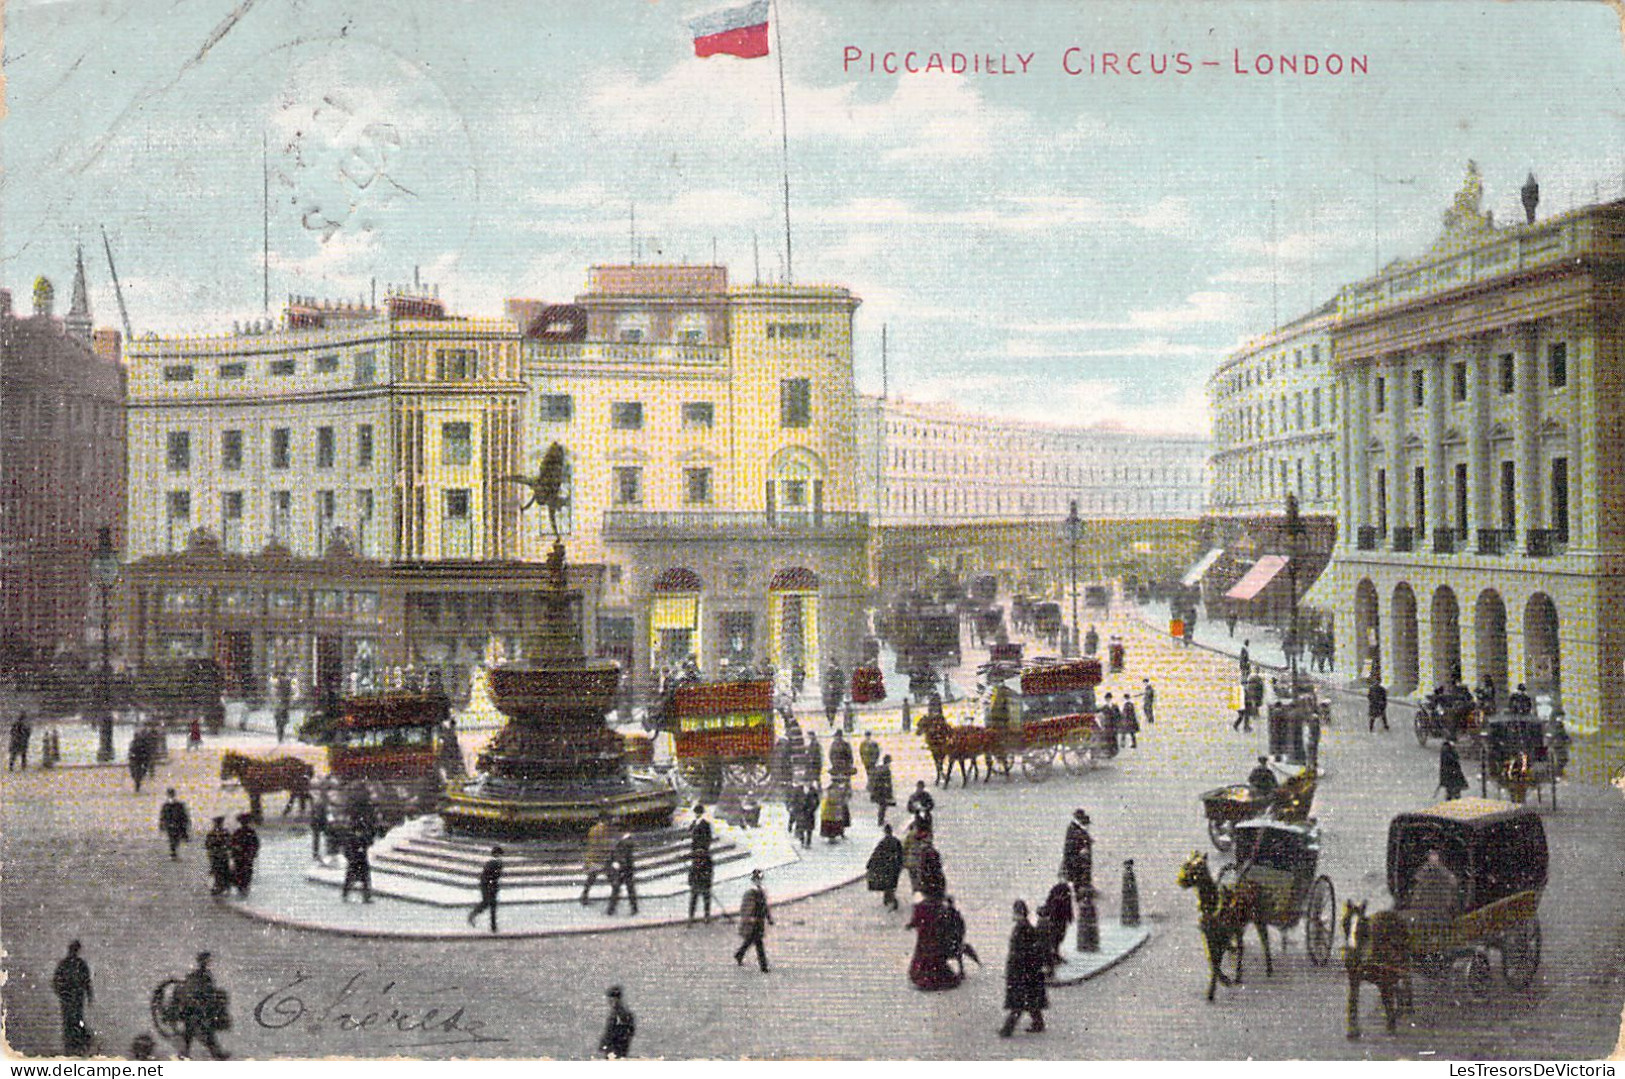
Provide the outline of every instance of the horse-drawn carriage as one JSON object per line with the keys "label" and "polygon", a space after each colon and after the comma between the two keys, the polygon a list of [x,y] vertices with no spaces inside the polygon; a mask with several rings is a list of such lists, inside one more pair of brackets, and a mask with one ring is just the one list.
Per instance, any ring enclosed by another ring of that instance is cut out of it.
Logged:
{"label": "horse-drawn carriage", "polygon": [[1234,844],[1237,826],[1244,822],[1267,816],[1273,820],[1296,824],[1308,822],[1318,777],[1307,767],[1288,770],[1287,778],[1269,790],[1249,783],[1233,784],[1207,791],[1199,796],[1204,808],[1210,842],[1220,851],[1229,851]]}
{"label": "horse-drawn carriage", "polygon": [[1494,985],[1489,952],[1498,952],[1503,981],[1516,991],[1529,987],[1538,969],[1542,944],[1537,909],[1547,880],[1548,850],[1542,821],[1532,809],[1482,799],[1466,798],[1444,802],[1425,811],[1402,814],[1390,821],[1387,848],[1387,886],[1396,908],[1366,915],[1365,904],[1344,904],[1345,957],[1349,982],[1348,1035],[1358,1037],[1358,989],[1366,980],[1380,986],[1390,1033],[1411,1001],[1410,974],[1456,979],[1470,997],[1482,1001]]}
{"label": "horse-drawn carriage", "polygon": [[1567,734],[1560,720],[1544,721],[1532,716],[1507,715],[1493,718],[1481,727],[1481,795],[1487,798],[1489,785],[1493,781],[1514,803],[1522,804],[1532,788],[1539,799],[1541,786],[1549,786],[1553,808],[1557,807],[1557,783],[1567,764]]}
{"label": "horse-drawn carriage", "polygon": [[660,706],[660,727],[672,735],[673,753],[680,779],[698,792],[719,791],[724,782],[750,791],[764,787],[769,779],[775,736],[773,717],[774,684],[770,678],[746,681],[695,683],[674,686]]}
{"label": "horse-drawn carriage", "polygon": [[1425,747],[1431,738],[1458,740],[1462,734],[1476,735],[1481,732],[1488,718],[1469,692],[1464,690],[1460,693],[1441,696],[1430,694],[1417,711],[1413,726],[1418,743]]}
{"label": "horse-drawn carriage", "polygon": [[1094,689],[1102,682],[1099,660],[1087,658],[1056,663],[1042,663],[1022,669],[1014,685],[994,682],[987,692],[983,717],[985,725],[996,733],[1007,760],[1019,755],[1023,774],[1032,782],[1047,779],[1058,756],[1067,772],[1080,775],[1101,760],[1115,757],[1117,750],[1115,734],[1104,730],[1095,713]]}

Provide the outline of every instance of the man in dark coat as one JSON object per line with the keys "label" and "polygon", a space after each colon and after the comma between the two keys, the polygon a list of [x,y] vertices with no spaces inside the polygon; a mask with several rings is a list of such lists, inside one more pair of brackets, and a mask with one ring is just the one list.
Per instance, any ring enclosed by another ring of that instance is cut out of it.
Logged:
{"label": "man in dark coat", "polygon": [[352,886],[360,886],[364,903],[371,903],[370,834],[362,829],[352,827],[342,832],[342,852],[346,862],[346,871],[341,893],[341,900],[346,902]]}
{"label": "man in dark coat", "polygon": [[866,882],[868,890],[881,892],[884,905],[893,912],[900,907],[895,893],[903,867],[903,849],[901,841],[894,836],[892,826],[887,823],[884,827],[884,835],[872,852],[866,866]]}
{"label": "man in dark coat", "polygon": [[240,897],[246,896],[250,889],[260,847],[259,837],[253,826],[251,814],[239,814],[238,827],[232,835],[230,845],[232,882]]}
{"label": "man in dark coat", "polygon": [[1507,704],[1507,712],[1512,715],[1519,716],[1525,716],[1533,714],[1533,703],[1525,684],[1519,683],[1516,689],[1508,695]]}
{"label": "man in dark coat", "polygon": [[212,882],[211,895],[218,896],[228,891],[232,883],[231,851],[232,847],[232,835],[224,826],[224,816],[214,816],[211,830],[206,834],[204,848],[208,861]]}
{"label": "man in dark coat", "polygon": [[821,785],[824,761],[823,752],[815,732],[808,732],[805,753],[806,769],[809,782],[815,785]]}
{"label": "man in dark coat", "polygon": [[623,1059],[629,1055],[630,1047],[635,1031],[635,1017],[624,1005],[622,988],[618,985],[608,988],[606,995],[611,1009],[598,1047],[599,1055],[607,1059]]}
{"label": "man in dark coat", "polygon": [[1380,719],[1386,732],[1390,730],[1387,713],[1388,695],[1386,688],[1379,681],[1373,681],[1368,691],[1368,732],[1374,732],[1376,723]]}
{"label": "man in dark coat", "polygon": [[1080,893],[1085,889],[1092,891],[1092,838],[1088,830],[1090,819],[1086,811],[1081,808],[1075,810],[1074,817],[1067,827],[1063,845],[1063,855],[1060,870],[1062,876]]}
{"label": "man in dark coat", "polygon": [[279,744],[284,741],[286,729],[290,721],[292,690],[290,680],[284,673],[277,677],[275,695],[274,718],[276,737]]}
{"label": "man in dark coat", "polygon": [[801,793],[801,799],[797,821],[797,836],[804,847],[810,847],[813,832],[817,825],[818,814],[822,796],[817,784],[808,783],[804,786]]}
{"label": "man in dark coat", "polygon": [[314,799],[310,813],[310,823],[312,842],[312,860],[323,861],[322,845],[323,839],[330,826],[330,809],[326,790],[319,790]]}
{"label": "man in dark coat", "polygon": [[81,943],[76,939],[68,945],[67,955],[56,966],[52,981],[52,988],[59,1002],[61,1014],[63,1047],[65,1055],[82,1056],[89,1054],[91,1046],[91,1035],[84,1018],[85,1004],[94,997],[91,975],[88,965],[80,955]]}
{"label": "man in dark coat", "polygon": [[190,817],[186,805],[178,799],[174,787],[167,790],[166,800],[160,811],[159,828],[166,836],[172,860],[178,859],[178,848],[180,843],[190,841]]}
{"label": "man in dark coat", "polygon": [[201,1040],[216,1060],[227,1059],[229,1055],[217,1042],[215,1033],[229,1028],[230,1022],[224,993],[216,986],[208,967],[210,952],[202,952],[197,954],[197,965],[186,977],[179,992],[183,1030],[182,1057],[189,1059],[193,1040]]}
{"label": "man in dark coat", "polygon": [[965,938],[966,927],[963,917],[957,909],[953,895],[945,895],[943,899],[942,917],[944,922],[944,946],[948,958],[957,962],[959,976],[964,977],[964,960],[967,956],[981,966],[981,961],[975,949]]}
{"label": "man in dark coat", "polygon": [[870,770],[868,780],[868,791],[870,799],[877,807],[877,824],[885,825],[888,808],[895,804],[891,764],[891,758],[888,754]]}
{"label": "man in dark coat", "polygon": [[925,780],[919,780],[914,791],[906,803],[906,810],[918,822],[924,831],[931,831],[933,826],[934,798],[926,788]]}
{"label": "man in dark coat", "polygon": [[736,965],[741,965],[746,952],[753,947],[756,951],[760,968],[765,974],[769,969],[764,946],[765,927],[774,923],[762,883],[762,870],[752,870],[751,885],[742,898],[739,913],[739,931],[743,942],[734,954]]}
{"label": "man in dark coat", "polygon": [[635,887],[635,848],[632,833],[624,832],[612,850],[610,870],[611,893],[606,912],[612,916],[616,911],[623,888],[627,896],[630,915],[638,914],[638,902]]}
{"label": "man in dark coat", "polygon": [[1137,735],[1140,728],[1135,706],[1131,697],[1125,696],[1119,714],[1119,734],[1127,737],[1131,748],[1137,748]]}
{"label": "man in dark coat", "polygon": [[1094,625],[1090,625],[1084,637],[1083,648],[1085,655],[1093,656],[1098,652],[1099,642],[1099,635]]}
{"label": "man in dark coat", "polygon": [[137,730],[132,736],[127,753],[127,767],[132,779],[135,791],[139,793],[143,782],[153,769],[154,748],[152,735],[144,727]]}
{"label": "man in dark coat", "polygon": [[854,757],[850,743],[845,740],[841,730],[835,730],[828,751],[829,773],[832,779],[844,778],[850,782],[857,772],[854,766]]}
{"label": "man in dark coat", "polygon": [[1250,676],[1252,668],[1249,646],[1250,646],[1250,640],[1245,640],[1238,656],[1240,676],[1244,681]]}
{"label": "man in dark coat", "polygon": [[1447,800],[1455,800],[1460,798],[1463,791],[1469,786],[1462,768],[1458,753],[1452,740],[1446,739],[1441,746],[1439,760],[1438,787],[1445,789]]}
{"label": "man in dark coat", "polygon": [[1279,786],[1279,782],[1269,764],[1268,758],[1264,756],[1257,757],[1257,763],[1248,775],[1248,785],[1256,792],[1265,796],[1273,794]]}
{"label": "man in dark coat", "polygon": [[26,711],[21,711],[11,726],[10,733],[8,763],[8,771],[12,771],[20,759],[22,770],[26,771],[29,746],[32,730]]}
{"label": "man in dark coat", "polygon": [[468,925],[473,926],[479,914],[489,911],[489,929],[494,935],[497,931],[497,917],[501,879],[503,872],[503,847],[493,845],[489,859],[483,865],[479,881],[480,898],[478,903],[472,908],[467,917]]}
{"label": "man in dark coat", "polygon": [[1052,888],[1039,910],[1039,926],[1046,930],[1046,939],[1050,948],[1051,964],[1066,963],[1065,958],[1061,954],[1061,948],[1074,917],[1071,885],[1063,873]]}
{"label": "man in dark coat", "polygon": [[1154,705],[1156,697],[1155,688],[1147,677],[1143,680],[1142,703],[1142,710],[1147,724],[1154,724]]}
{"label": "man in dark coat", "polygon": [[882,758],[882,751],[880,745],[873,737],[872,732],[866,731],[858,749],[858,758],[864,770],[866,781]]}
{"label": "man in dark coat", "polygon": [[1028,1032],[1044,1031],[1043,1011],[1048,1005],[1046,983],[1049,972],[1048,944],[1028,919],[1028,906],[1018,899],[1013,906],[1013,924],[1005,970],[1005,1007],[1008,1017],[999,1032],[1000,1037],[1011,1037],[1022,1013],[1027,1012],[1031,1018]]}
{"label": "man in dark coat", "polygon": [[690,845],[690,857],[688,880],[690,892],[688,922],[693,922],[697,907],[703,899],[704,922],[708,925],[711,919],[712,891],[714,879],[714,861],[711,849],[713,841],[713,831],[711,823],[705,816],[705,807],[702,802],[694,805],[694,820],[689,827]]}
{"label": "man in dark coat", "polygon": [[918,863],[917,877],[918,891],[925,897],[939,899],[946,893],[946,881],[940,853],[935,847],[930,831],[923,831],[919,834],[916,855]]}
{"label": "man in dark coat", "polygon": [[[846,676],[837,662],[832,658],[825,669],[822,687],[822,701],[828,723],[832,728],[835,724],[835,719],[845,695],[846,685]],[[831,765],[833,769],[834,763],[832,755]]]}

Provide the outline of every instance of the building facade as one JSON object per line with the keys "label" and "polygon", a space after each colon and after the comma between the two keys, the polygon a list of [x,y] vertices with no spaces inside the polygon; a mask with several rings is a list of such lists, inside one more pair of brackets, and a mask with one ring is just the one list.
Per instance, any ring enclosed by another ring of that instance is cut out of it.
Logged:
{"label": "building facade", "polygon": [[1470,682],[1489,675],[1501,694],[1520,681],[1555,698],[1574,719],[1618,729],[1625,702],[1625,629],[1616,614],[1625,595],[1625,410],[1625,292],[1625,202],[1589,206],[1537,223],[1532,182],[1524,193],[1529,222],[1500,228],[1481,209],[1477,171],[1471,168],[1432,250],[1341,291],[1334,334],[1335,370],[1348,409],[1342,435],[1344,489],[1334,576],[1341,663],[1400,692],[1430,688],[1458,673]]}
{"label": "building facade", "polygon": [[601,651],[624,662],[641,688],[660,670],[693,655],[708,677],[745,664],[802,665],[809,673],[831,659],[851,665],[864,627],[866,522],[858,511],[856,409],[852,369],[852,319],[860,300],[844,288],[829,286],[730,286],[722,266],[594,266],[585,291],[566,305],[510,300],[509,313],[525,330],[526,450],[532,471],[553,442],[565,449],[572,497],[565,528],[571,559],[605,565],[605,588],[597,635]]}
{"label": "building facade", "polygon": [[63,650],[93,653],[99,647],[100,615],[89,571],[100,527],[108,527],[115,544],[124,536],[125,434],[125,374],[118,361],[118,334],[112,330],[93,331],[81,254],[76,267],[71,307],[66,318],[54,316],[54,288],[43,276],[35,283],[32,316],[16,316],[9,291],[0,291],[0,517],[0,608],[7,659],[14,662],[31,655],[44,658]]}
{"label": "building facade", "polygon": [[[321,575],[316,562],[335,548],[366,563],[450,565],[517,562],[525,551],[514,488],[505,478],[522,472],[522,382],[518,336],[508,321],[451,316],[436,297],[401,293],[375,308],[291,300],[281,322],[217,336],[147,337],[129,343],[129,461],[127,558],[134,563],[216,544],[223,557],[260,556]],[[297,632],[273,632],[261,625],[244,637],[211,622],[201,634],[153,638],[153,626],[142,622],[136,633],[169,657],[213,656],[237,685],[260,686],[275,672],[287,672],[306,683],[375,662],[365,633],[353,636],[338,655],[320,651],[324,618],[311,597],[328,590],[315,578],[307,587],[282,584],[271,592],[308,597],[289,608],[300,617]],[[462,639],[405,648],[404,661],[465,669],[483,657],[484,647]],[[141,620],[165,611],[164,600],[148,603],[136,596],[132,612]],[[173,581],[177,604],[202,603],[183,577]],[[171,586],[156,578],[150,586],[162,593]],[[212,600],[199,610],[222,613]]]}
{"label": "building facade", "polygon": [[[1281,621],[1289,615],[1293,584],[1301,595],[1313,585],[1329,561],[1335,541],[1339,494],[1340,392],[1334,373],[1331,332],[1337,305],[1329,302],[1230,354],[1208,380],[1208,393],[1213,420],[1212,491],[1201,531],[1208,555],[1193,570],[1211,615],[1234,613],[1254,621]],[[1280,572],[1246,599],[1226,598],[1261,559],[1272,555],[1296,561],[1293,572]],[[1297,501],[1303,529],[1295,538],[1286,531],[1285,500],[1289,492]]]}

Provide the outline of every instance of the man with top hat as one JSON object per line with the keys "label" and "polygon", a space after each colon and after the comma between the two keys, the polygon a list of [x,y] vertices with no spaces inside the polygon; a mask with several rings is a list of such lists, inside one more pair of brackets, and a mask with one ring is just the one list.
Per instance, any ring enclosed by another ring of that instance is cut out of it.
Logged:
{"label": "man with top hat", "polygon": [[225,827],[225,816],[214,816],[211,830],[206,834],[204,846],[212,882],[211,895],[218,896],[228,891],[232,883],[231,849],[232,835]]}
{"label": "man with top hat", "polygon": [[201,1040],[216,1060],[228,1059],[229,1055],[217,1042],[216,1033],[229,1028],[230,1022],[225,993],[217,987],[208,968],[211,952],[198,952],[195,969],[188,973],[179,992],[183,1034],[182,1057],[189,1059],[193,1040]]}
{"label": "man with top hat", "polygon": [[497,912],[502,874],[504,868],[502,859],[504,852],[502,846],[493,846],[488,859],[482,868],[479,881],[480,899],[467,916],[468,925],[473,926],[479,914],[489,911],[489,928],[491,933],[497,933]]}
{"label": "man with top hat", "polygon": [[190,841],[190,817],[186,805],[177,798],[176,788],[168,788],[166,799],[160,811],[159,828],[166,836],[172,860],[178,858],[178,847],[180,843]]}
{"label": "man with top hat", "polygon": [[1061,873],[1071,884],[1075,894],[1092,893],[1092,838],[1089,833],[1090,817],[1083,808],[1077,808],[1067,828],[1064,841]]}
{"label": "man with top hat", "polygon": [[774,923],[762,883],[763,875],[760,869],[751,872],[751,885],[742,898],[739,913],[739,931],[743,941],[734,954],[736,965],[742,965],[744,956],[750,948],[755,947],[760,969],[764,973],[769,971],[764,945],[765,927]]}
{"label": "man with top hat", "polygon": [[623,1059],[629,1055],[631,1042],[635,1032],[635,1017],[624,1005],[622,987],[614,984],[605,993],[611,1009],[598,1047],[599,1055],[607,1059]]}

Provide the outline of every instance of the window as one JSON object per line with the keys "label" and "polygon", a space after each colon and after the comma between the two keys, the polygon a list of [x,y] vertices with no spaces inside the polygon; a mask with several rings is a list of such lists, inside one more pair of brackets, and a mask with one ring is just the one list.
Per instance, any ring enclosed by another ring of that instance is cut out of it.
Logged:
{"label": "window", "polygon": [[189,470],[191,459],[190,434],[184,431],[168,432],[166,457],[168,470],[172,472],[184,472]]}
{"label": "window", "polygon": [[1457,463],[1454,467],[1455,511],[1455,531],[1464,538],[1468,531],[1468,486],[1469,482],[1468,465],[1464,463]]}
{"label": "window", "polygon": [[1378,376],[1374,383],[1374,411],[1379,414],[1384,412],[1386,408],[1386,377]]}
{"label": "window", "polygon": [[467,422],[442,423],[441,432],[441,464],[451,466],[469,465],[472,461],[472,433],[471,424]]}
{"label": "window", "polygon": [[221,512],[221,540],[225,550],[234,552],[241,550],[241,520],[243,513],[243,494],[239,491],[230,491],[222,493]]}
{"label": "window", "polygon": [[782,379],[780,384],[781,426],[792,428],[804,428],[810,426],[811,414],[811,389],[810,380],[805,378]]}
{"label": "window", "polygon": [[1319,364],[1321,360],[1321,352],[1319,344],[1311,346],[1312,360],[1312,364]]}
{"label": "window", "polygon": [[1424,404],[1425,394],[1425,370],[1418,368],[1411,371],[1412,391],[1412,402],[1414,406],[1420,407]]}
{"label": "window", "polygon": [[783,502],[784,507],[792,509],[803,508],[807,505],[807,486],[805,480],[787,480],[782,482]]}
{"label": "window", "polygon": [[268,367],[268,373],[273,376],[290,376],[296,374],[296,360],[292,358],[270,360]]}
{"label": "window", "polygon": [[437,380],[442,381],[463,381],[478,379],[478,353],[471,349],[442,349],[436,351],[436,362]]}
{"label": "window", "polygon": [[292,507],[292,493],[284,490],[271,492],[270,515],[270,540],[283,546],[287,545],[291,529]]}
{"label": "window", "polygon": [[191,498],[189,490],[167,491],[165,504],[168,548],[171,552],[183,550],[191,528]]}
{"label": "window", "polygon": [[466,489],[445,489],[444,494],[444,508],[445,516],[452,519],[467,519],[470,515],[470,491]]}
{"label": "window", "polygon": [[1566,343],[1560,343],[1550,344],[1548,351],[1548,379],[1550,388],[1562,388],[1567,386]]}
{"label": "window", "polygon": [[568,394],[546,394],[539,397],[539,419],[543,422],[570,422],[573,417],[573,397]]}
{"label": "window", "polygon": [[1296,429],[1303,430],[1305,425],[1304,421],[1305,419],[1303,394],[1299,391],[1295,396],[1294,406],[1295,422]]}
{"label": "window", "polygon": [[684,469],[685,489],[685,503],[701,505],[708,504],[712,501],[712,469],[703,467]]}
{"label": "window", "polygon": [[641,402],[616,402],[611,404],[611,425],[613,429],[622,430],[637,430],[643,428],[643,410]]}
{"label": "window", "polygon": [[371,553],[371,524],[374,514],[374,492],[369,489],[355,491],[355,499],[357,523],[356,530],[356,554],[362,557],[369,557]]}
{"label": "window", "polygon": [[642,468],[633,466],[626,466],[614,468],[614,500],[617,505],[636,505],[642,502],[641,476]]}
{"label": "window", "polygon": [[1513,353],[1504,353],[1498,357],[1500,391],[1502,395],[1511,395],[1515,389],[1515,362]]}
{"label": "window", "polygon": [[685,327],[676,334],[678,343],[686,345],[701,345],[705,343],[705,332],[703,328]]}
{"label": "window", "polygon": [[169,365],[164,367],[163,377],[166,382],[177,382],[192,381],[195,373],[192,365]]}
{"label": "window", "polygon": [[219,379],[241,379],[246,377],[247,367],[245,362],[221,363],[217,369]]}
{"label": "window", "polygon": [[376,381],[376,353],[370,350],[356,353],[354,357],[354,385],[370,385]]}
{"label": "window", "polygon": [[1315,387],[1312,391],[1312,420],[1313,426],[1317,428],[1321,426],[1323,421],[1322,414],[1322,395],[1320,387]]}
{"label": "window", "polygon": [[467,489],[445,489],[443,493],[442,556],[450,558],[467,558],[472,556],[471,492]]}
{"label": "window", "polygon": [[714,404],[710,402],[687,402],[682,405],[681,413],[682,425],[687,428],[712,428],[714,424]]}
{"label": "window", "polygon": [[817,323],[767,323],[767,339],[772,340],[794,340],[809,339],[816,340],[821,339],[821,325]]}
{"label": "window", "polygon": [[1551,484],[1550,497],[1551,515],[1550,526],[1558,535],[1558,542],[1568,543],[1569,525],[1569,486],[1568,463],[1566,457],[1555,457],[1551,464]]}
{"label": "window", "polygon": [[243,494],[239,491],[229,491],[222,494],[222,516],[229,521],[242,518],[243,502]]}
{"label": "window", "polygon": [[1414,514],[1413,526],[1418,535],[1426,532],[1426,503],[1425,466],[1415,466],[1413,474],[1413,492]]}
{"label": "window", "polygon": [[1376,494],[1377,526],[1380,533],[1386,534],[1388,530],[1387,495],[1387,474],[1385,469],[1378,469],[1376,476]]}
{"label": "window", "polygon": [[334,429],[329,426],[317,427],[317,436],[316,467],[324,469],[334,468],[335,452]]}
{"label": "window", "polygon": [[315,369],[317,373],[332,373],[337,371],[339,366],[339,357],[337,353],[318,356],[315,360]]}
{"label": "window", "polygon": [[1303,354],[1301,349],[1294,349],[1294,368],[1301,368],[1303,361]]}
{"label": "window", "polygon": [[243,463],[243,434],[241,430],[231,429],[222,432],[221,462],[223,470],[232,471],[241,470]]}
{"label": "window", "polygon": [[287,428],[276,428],[271,431],[271,468],[279,470],[285,470],[291,468],[291,431]]}
{"label": "window", "polygon": [[357,426],[356,460],[358,468],[367,469],[372,467],[374,452],[374,431],[372,425],[367,424]]}
{"label": "window", "polygon": [[336,494],[333,490],[321,490],[316,492],[316,546],[319,553],[325,551],[331,539],[337,513]]}
{"label": "window", "polygon": [[1457,403],[1467,401],[1467,364],[1463,361],[1453,362],[1451,367],[1452,385],[1452,401]]}
{"label": "window", "polygon": [[1503,530],[1512,531],[1516,529],[1516,463],[1509,460],[1501,462],[1501,526]]}

